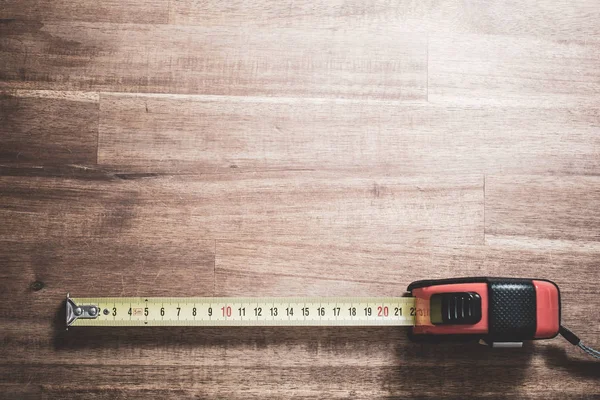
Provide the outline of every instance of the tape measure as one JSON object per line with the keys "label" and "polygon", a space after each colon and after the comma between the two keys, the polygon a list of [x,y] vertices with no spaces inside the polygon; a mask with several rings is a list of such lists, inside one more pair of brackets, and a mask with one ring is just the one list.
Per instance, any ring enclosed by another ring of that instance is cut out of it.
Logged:
{"label": "tape measure", "polygon": [[129,298],[71,298],[67,297],[67,326],[250,326],[254,325],[269,326],[379,326],[383,325],[414,326],[417,313],[415,298],[406,297],[367,298],[334,297],[281,298],[208,298],[197,297],[161,298],[152,297],[146,298],[135,297]]}
{"label": "tape measure", "polygon": [[410,284],[407,290],[412,297],[312,297],[291,298],[271,297],[244,298],[194,297],[125,297],[71,298],[67,294],[66,307],[66,327],[171,326],[410,326],[410,337],[416,340],[476,339],[493,347],[521,347],[523,340],[551,339],[559,334],[594,358],[600,358],[600,351],[584,345],[576,335],[561,325],[560,292],[556,283],[542,279],[529,279],[476,277],[417,281]]}

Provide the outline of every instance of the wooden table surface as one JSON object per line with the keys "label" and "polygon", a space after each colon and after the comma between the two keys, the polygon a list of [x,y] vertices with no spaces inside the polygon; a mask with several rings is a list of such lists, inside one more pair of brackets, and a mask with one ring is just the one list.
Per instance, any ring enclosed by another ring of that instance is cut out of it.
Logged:
{"label": "wooden table surface", "polygon": [[477,275],[548,278],[562,287],[563,321],[592,346],[600,347],[600,7],[597,0],[542,1],[282,0],[278,1],[154,0],[2,0],[0,12],[0,397],[12,399],[167,399],[274,399],[531,398],[600,398],[600,365],[561,339],[529,343],[523,349],[493,350],[474,344],[411,344],[405,328],[164,328],[65,329],[62,303],[68,291],[74,296],[120,296],[401,295],[412,280]]}

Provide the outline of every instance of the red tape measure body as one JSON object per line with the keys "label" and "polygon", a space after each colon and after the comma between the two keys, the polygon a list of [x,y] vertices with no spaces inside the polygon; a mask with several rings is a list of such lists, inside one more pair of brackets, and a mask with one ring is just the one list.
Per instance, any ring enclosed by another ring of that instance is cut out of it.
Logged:
{"label": "red tape measure body", "polygon": [[554,338],[559,332],[560,324],[560,293],[557,285],[550,281],[533,279],[500,278],[478,277],[419,281],[411,283],[407,289],[416,297],[418,307],[424,310],[421,317],[417,318],[416,325],[413,329],[413,335],[460,335],[477,336],[489,342],[519,342],[526,340]]}

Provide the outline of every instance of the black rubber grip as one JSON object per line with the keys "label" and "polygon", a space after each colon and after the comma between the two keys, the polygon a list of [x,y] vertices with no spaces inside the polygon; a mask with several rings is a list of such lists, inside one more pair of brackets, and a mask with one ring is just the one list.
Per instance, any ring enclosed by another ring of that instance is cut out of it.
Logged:
{"label": "black rubber grip", "polygon": [[536,316],[536,291],[532,281],[527,279],[520,280],[514,279],[490,279],[488,288],[489,298],[489,335],[491,340],[498,341],[518,341],[534,339],[537,325]]}

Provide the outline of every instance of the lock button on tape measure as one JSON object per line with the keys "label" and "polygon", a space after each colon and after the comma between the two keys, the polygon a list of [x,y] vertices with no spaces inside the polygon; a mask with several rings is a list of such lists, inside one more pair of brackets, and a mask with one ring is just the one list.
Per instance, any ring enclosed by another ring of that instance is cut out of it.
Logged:
{"label": "lock button on tape measure", "polygon": [[67,295],[66,309],[67,327],[90,326],[330,326],[410,326],[410,338],[419,341],[434,341],[460,339],[477,339],[493,347],[520,347],[525,340],[549,339],[561,334],[570,342],[598,359],[600,353],[582,344],[578,337],[561,325],[561,304],[559,287],[551,281],[540,279],[474,277],[415,281],[408,286],[409,297],[368,297],[244,298],[143,298],[71,298]]}

